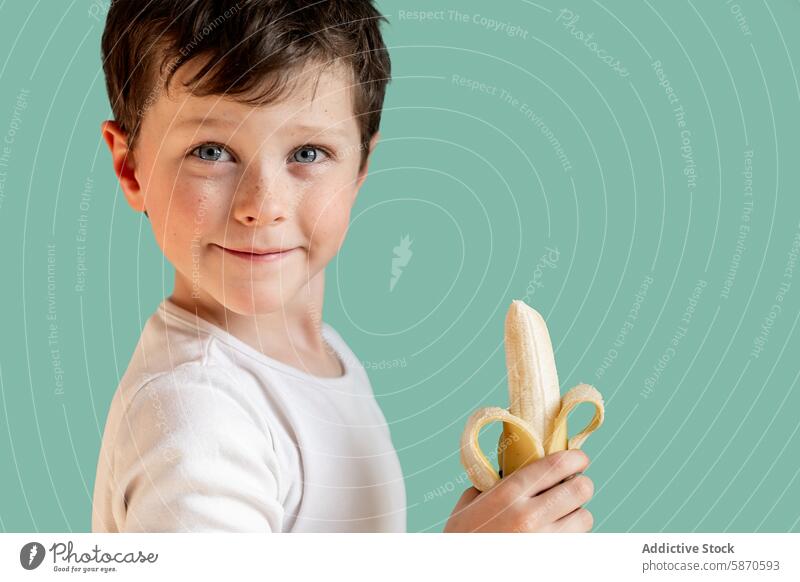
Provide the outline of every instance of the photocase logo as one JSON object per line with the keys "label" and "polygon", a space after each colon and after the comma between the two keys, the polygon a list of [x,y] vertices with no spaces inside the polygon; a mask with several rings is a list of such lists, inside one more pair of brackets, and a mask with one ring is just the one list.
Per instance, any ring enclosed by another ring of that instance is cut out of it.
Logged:
{"label": "photocase logo", "polygon": [[392,276],[390,279],[390,292],[393,290],[402,273],[402,269],[400,268],[407,266],[413,253],[410,249],[410,245],[414,241],[410,239],[408,234],[407,234],[401,237],[399,245],[393,248],[394,256],[392,260]]}
{"label": "photocase logo", "polygon": [[23,568],[27,570],[32,570],[38,567],[44,559],[46,551],[43,545],[37,542],[29,542],[23,546],[20,552],[20,562]]}

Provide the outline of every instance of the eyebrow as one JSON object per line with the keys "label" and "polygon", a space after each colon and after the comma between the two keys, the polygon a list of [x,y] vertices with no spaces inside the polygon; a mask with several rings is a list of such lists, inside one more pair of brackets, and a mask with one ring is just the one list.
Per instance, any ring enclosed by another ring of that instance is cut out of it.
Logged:
{"label": "eyebrow", "polygon": [[[174,128],[181,128],[187,126],[205,125],[208,126],[237,126],[239,122],[232,120],[222,118],[210,117],[189,117],[175,123]],[[330,126],[326,127],[304,124],[296,124],[289,126],[283,126],[287,129],[290,129],[322,135],[331,135],[344,137],[347,133],[345,129],[339,126]]]}

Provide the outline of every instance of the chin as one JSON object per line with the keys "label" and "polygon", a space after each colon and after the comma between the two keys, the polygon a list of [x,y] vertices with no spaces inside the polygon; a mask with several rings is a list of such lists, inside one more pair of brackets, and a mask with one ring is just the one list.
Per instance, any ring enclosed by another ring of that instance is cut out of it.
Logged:
{"label": "chin", "polygon": [[282,296],[280,287],[276,285],[262,289],[258,287],[243,289],[226,289],[224,293],[224,302],[226,309],[243,316],[251,316],[264,315],[279,312],[284,309],[286,304],[291,302],[294,296],[294,289],[284,286]]}

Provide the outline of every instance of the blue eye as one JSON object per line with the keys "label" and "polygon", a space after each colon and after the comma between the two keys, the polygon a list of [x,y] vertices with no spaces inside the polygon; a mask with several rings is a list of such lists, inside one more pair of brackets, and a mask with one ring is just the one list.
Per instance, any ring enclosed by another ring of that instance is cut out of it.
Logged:
{"label": "blue eye", "polygon": [[313,162],[317,159],[319,151],[324,155],[326,155],[324,151],[314,146],[303,146],[294,153],[293,157],[294,161],[305,164]]}
{"label": "blue eye", "polygon": [[[232,161],[232,157],[223,146],[210,143],[208,144],[204,144],[194,149],[191,153],[194,155],[198,151],[197,157],[205,161],[216,162],[221,162]],[[223,157],[227,155],[227,159]]]}

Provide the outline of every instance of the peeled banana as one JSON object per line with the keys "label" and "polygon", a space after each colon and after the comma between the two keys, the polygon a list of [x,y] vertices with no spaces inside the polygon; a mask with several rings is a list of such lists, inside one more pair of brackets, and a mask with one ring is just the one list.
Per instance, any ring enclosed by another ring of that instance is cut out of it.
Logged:
{"label": "peeled banana", "polygon": [[[522,300],[513,300],[505,318],[505,347],[509,394],[509,408],[489,407],[476,410],[469,418],[461,438],[461,462],[476,489],[485,491],[517,469],[544,456],[560,450],[579,448],[590,434],[602,424],[604,417],[604,404],[601,394],[590,384],[578,384],[561,397],[552,345],[546,325],[541,315]],[[479,447],[478,437],[480,429],[494,421],[503,421],[503,429],[498,446],[499,474]],[[568,439],[567,418],[573,407],[585,402],[593,404],[595,408],[594,416],[588,425],[574,437]]]}

